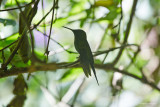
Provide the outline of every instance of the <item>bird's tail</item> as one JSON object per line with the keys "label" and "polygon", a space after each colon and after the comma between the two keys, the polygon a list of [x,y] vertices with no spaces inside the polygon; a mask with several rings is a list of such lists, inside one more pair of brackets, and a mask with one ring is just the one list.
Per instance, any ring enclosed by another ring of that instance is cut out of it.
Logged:
{"label": "bird's tail", "polygon": [[93,71],[95,77],[98,85],[99,85],[98,79],[97,78],[95,69],[93,64],[90,64],[91,67]]}

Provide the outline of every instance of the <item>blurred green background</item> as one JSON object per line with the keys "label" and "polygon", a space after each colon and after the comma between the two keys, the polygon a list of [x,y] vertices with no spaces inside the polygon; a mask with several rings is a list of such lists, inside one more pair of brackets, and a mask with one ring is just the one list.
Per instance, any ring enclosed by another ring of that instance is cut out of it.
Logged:
{"label": "blurred green background", "polygon": [[[160,0],[138,0],[132,22],[129,30],[128,41],[124,44],[136,44],[136,46],[131,46],[125,47],[123,53],[118,61],[114,62],[118,54],[120,49],[99,55],[95,57],[95,64],[100,64],[117,63],[113,66],[121,70],[123,70],[141,79],[141,80],[127,76],[122,73],[115,72],[116,70],[107,69],[109,70],[99,69],[95,66],[97,75],[100,84],[98,87],[94,76],[87,78],[84,75],[82,68],[69,68],[61,69],[51,72],[40,71],[32,73],[27,80],[28,74],[23,74],[26,83],[28,87],[26,94],[27,97],[23,106],[26,107],[98,107],[159,107],[160,105],[160,43]],[[78,54],[70,53],[64,50],[64,48],[69,51],[76,52],[74,45],[74,36],[72,32],[62,27],[65,26],[75,29],[83,29],[87,34],[87,39],[90,45],[93,55],[101,51],[108,50],[116,47],[123,46],[127,33],[128,24],[131,19],[131,14],[133,10],[133,5],[136,0],[39,0],[37,12],[32,21],[31,28],[39,22],[54,5],[54,16],[52,22],[52,10],[50,13],[32,32],[35,44],[34,50],[37,57],[42,60],[47,58],[45,53],[47,45],[48,37],[43,34],[49,35],[51,25],[52,23],[51,38],[49,45],[48,63],[73,62],[77,60]],[[20,25],[19,20],[19,15],[20,11],[19,8],[13,10],[13,8],[18,7],[15,0],[0,0],[0,50],[17,40]],[[12,92],[15,87],[14,82],[16,76],[8,76],[10,77],[0,78],[0,107],[6,107],[15,96]],[[32,64],[32,60],[28,59],[26,64],[19,53],[14,56],[14,58],[8,66],[8,68],[17,67],[30,67]],[[0,63],[2,66],[3,60],[3,53],[6,59],[11,55],[11,47],[8,48],[0,52]],[[38,1],[36,0],[18,0],[19,4],[23,6],[31,2]],[[31,40],[28,32],[29,44],[31,46]],[[158,87],[159,89],[152,87],[149,83]],[[30,47],[29,50],[24,52],[31,51]]]}

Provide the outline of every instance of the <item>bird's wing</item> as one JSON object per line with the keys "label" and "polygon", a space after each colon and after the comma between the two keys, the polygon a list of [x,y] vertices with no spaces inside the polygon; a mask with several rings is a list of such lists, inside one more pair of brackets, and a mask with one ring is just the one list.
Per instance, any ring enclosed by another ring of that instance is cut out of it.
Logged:
{"label": "bird's wing", "polygon": [[75,45],[76,50],[80,53],[78,54],[82,54],[85,53],[85,55],[90,62],[94,63],[93,58],[93,56],[89,45],[87,41],[88,40],[82,40],[84,41],[76,42]]}
{"label": "bird's wing", "polygon": [[86,49],[87,53],[86,51],[87,57],[88,59],[91,64],[95,64],[94,63],[92,52],[90,47],[87,41],[87,48]]}
{"label": "bird's wing", "polygon": [[90,75],[91,76],[90,64],[86,54],[86,51],[84,49],[81,53],[80,51],[80,63],[83,69],[86,76],[87,77]]}
{"label": "bird's wing", "polygon": [[99,85],[98,78],[97,80],[96,72],[94,66],[93,56],[92,55],[91,50],[85,50],[84,48],[84,50],[80,52],[80,62],[86,76],[88,77],[88,73],[91,77],[91,73],[90,66],[91,66],[93,72],[96,79],[98,85]]}
{"label": "bird's wing", "polygon": [[89,72],[91,77],[90,65],[92,69],[95,77],[98,85],[99,85],[98,78],[97,80],[96,72],[94,66],[94,62],[92,53],[89,45],[88,43],[89,42],[85,43],[85,48],[81,47],[80,49],[81,49],[80,53],[81,51],[80,55],[84,57],[81,58],[85,58],[83,59],[89,61],[87,62],[87,66],[89,70],[88,74]]}

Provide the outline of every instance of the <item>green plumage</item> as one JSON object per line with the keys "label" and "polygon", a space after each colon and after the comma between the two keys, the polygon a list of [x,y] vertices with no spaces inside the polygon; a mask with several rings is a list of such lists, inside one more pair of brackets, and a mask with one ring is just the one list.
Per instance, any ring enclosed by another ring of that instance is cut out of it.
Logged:
{"label": "green plumage", "polygon": [[71,30],[74,34],[74,42],[75,48],[78,52],[80,55],[80,63],[83,69],[84,73],[86,76],[87,77],[89,77],[89,74],[91,77],[91,73],[90,66],[91,68],[92,69],[96,79],[98,85],[99,85],[98,80],[96,74],[96,72],[94,66],[94,62],[92,53],[89,45],[87,40],[86,33],[82,30],[79,29],[75,30],[71,29],[67,27],[63,27],[68,29]]}

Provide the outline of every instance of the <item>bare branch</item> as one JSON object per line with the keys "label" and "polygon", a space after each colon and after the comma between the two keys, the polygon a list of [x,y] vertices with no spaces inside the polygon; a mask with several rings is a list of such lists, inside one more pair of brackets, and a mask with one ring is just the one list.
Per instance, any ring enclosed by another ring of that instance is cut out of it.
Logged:
{"label": "bare branch", "polygon": [[[60,65],[70,64],[65,62],[63,63],[52,63],[40,65],[33,65],[29,67],[19,68],[13,68],[4,72],[1,70],[0,71],[0,78],[4,78],[10,76],[12,76],[25,73],[31,73],[40,71],[47,72],[47,71],[54,72],[59,69],[73,68],[77,68],[81,66],[78,64],[73,65],[75,66],[71,66],[67,67],[67,66],[64,67]],[[95,64],[95,68],[102,69],[106,71],[109,71],[118,72],[133,78],[139,80],[144,83],[159,91],[160,91],[160,87],[156,86],[154,83],[147,80],[139,77],[133,74],[132,74],[125,70],[121,70],[117,68],[113,67],[113,65],[111,64]]]}
{"label": "bare branch", "polygon": [[[126,44],[128,39],[131,27],[133,19],[134,13],[135,15],[136,7],[138,0],[134,0],[131,13],[129,21],[127,25],[127,28],[125,33],[125,37],[123,43],[123,45]],[[117,63],[121,56],[124,49],[125,48],[121,48],[121,49],[118,54],[114,61],[113,62],[114,65]]]}

